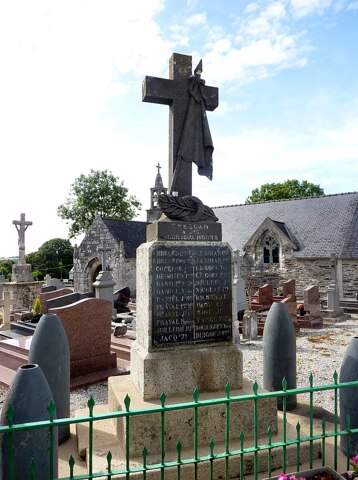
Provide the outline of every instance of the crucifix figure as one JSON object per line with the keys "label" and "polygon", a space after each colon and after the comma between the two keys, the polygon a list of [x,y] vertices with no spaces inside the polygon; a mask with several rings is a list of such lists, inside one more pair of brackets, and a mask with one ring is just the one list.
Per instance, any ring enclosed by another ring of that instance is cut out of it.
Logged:
{"label": "crucifix figure", "polygon": [[[106,243],[103,241],[98,247],[98,252],[101,252],[102,254],[102,270],[103,272],[107,270],[107,262],[106,253],[111,251],[111,247],[107,247]],[[109,268],[109,265],[108,266]]]}
{"label": "crucifix figure", "polygon": [[25,213],[21,213],[20,216],[20,221],[16,220],[13,221],[13,223],[18,232],[18,236],[19,256],[19,264],[25,264],[25,231],[26,231],[28,227],[32,225],[32,222],[28,221],[25,221]]}
{"label": "crucifix figure", "polygon": [[169,116],[169,177],[170,193],[180,197],[192,195],[192,172],[191,163],[195,162],[198,167],[198,173],[207,176],[211,181],[212,175],[212,158],[213,146],[206,114],[206,111],[213,111],[218,105],[218,88],[205,85],[205,81],[201,79],[202,67],[201,60],[192,76],[192,57],[185,55],[174,53],[169,62],[169,79],[146,76],[143,83],[142,101],[147,102],[169,105],[170,109]]}

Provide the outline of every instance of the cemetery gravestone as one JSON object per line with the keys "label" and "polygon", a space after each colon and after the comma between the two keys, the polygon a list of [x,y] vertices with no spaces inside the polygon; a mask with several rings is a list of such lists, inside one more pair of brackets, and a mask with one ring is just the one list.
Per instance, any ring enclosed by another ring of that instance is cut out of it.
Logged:
{"label": "cemetery gravestone", "polygon": [[312,285],[304,289],[304,301],[305,311],[308,311],[310,313],[310,317],[314,318],[315,317],[321,317],[320,295],[318,286]]}
{"label": "cemetery gravestone", "polygon": [[0,324],[0,330],[9,330],[11,329],[10,320],[10,315],[11,311],[10,308],[13,303],[15,299],[11,297],[11,293],[7,291],[3,292],[3,298],[0,302],[0,307],[4,308],[3,309],[3,322],[1,326]]}

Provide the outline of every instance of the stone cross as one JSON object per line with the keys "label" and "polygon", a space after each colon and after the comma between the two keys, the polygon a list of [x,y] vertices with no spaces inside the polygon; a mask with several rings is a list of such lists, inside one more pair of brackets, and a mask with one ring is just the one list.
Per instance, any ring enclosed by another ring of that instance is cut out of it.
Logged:
{"label": "stone cross", "polygon": [[3,307],[3,324],[1,327],[2,330],[9,330],[10,328],[10,308],[13,304],[15,300],[14,298],[11,298],[11,294],[9,291],[5,291],[4,293],[3,291],[3,299],[0,299],[0,307]]}
{"label": "stone cross", "polygon": [[[187,107],[189,103],[190,95],[188,89],[188,80],[192,73],[192,58],[191,56],[174,53],[169,62],[169,79],[146,76],[143,82],[142,93],[142,101],[152,103],[156,103],[170,106],[169,116],[169,185],[172,186],[174,173],[177,160],[177,154],[184,125]],[[181,170],[178,176],[176,184],[179,196],[192,195],[192,169],[189,163],[186,168]],[[204,86],[204,92],[206,103],[206,110],[213,111],[218,105],[218,88],[208,86]]]}
{"label": "stone cross", "polygon": [[158,170],[158,175],[160,175],[160,169],[162,168],[159,163],[159,161],[157,165],[158,166],[156,166]]}
{"label": "stone cross", "polygon": [[20,218],[20,220],[14,220],[13,223],[15,226],[18,232],[19,257],[19,264],[25,264],[25,232],[30,225],[33,223],[29,221],[25,221],[25,213],[21,213]]}
{"label": "stone cross", "polygon": [[112,248],[108,247],[107,247],[106,243],[103,241],[101,245],[100,244],[97,251],[102,253],[102,271],[106,271],[107,269],[107,263],[106,252],[110,252]]}

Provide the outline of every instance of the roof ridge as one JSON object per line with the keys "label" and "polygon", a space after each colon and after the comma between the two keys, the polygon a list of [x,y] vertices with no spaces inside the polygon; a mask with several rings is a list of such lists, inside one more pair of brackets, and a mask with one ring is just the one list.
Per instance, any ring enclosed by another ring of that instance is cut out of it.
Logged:
{"label": "roof ridge", "polygon": [[261,204],[273,203],[289,201],[293,201],[310,199],[314,199],[326,197],[341,196],[345,195],[358,194],[358,191],[355,191],[351,192],[346,192],[331,194],[313,196],[303,197],[292,198],[282,199],[270,200],[251,203],[245,204],[247,203],[234,204],[228,205],[224,205],[212,207],[213,209],[224,208],[242,206],[247,206]]}

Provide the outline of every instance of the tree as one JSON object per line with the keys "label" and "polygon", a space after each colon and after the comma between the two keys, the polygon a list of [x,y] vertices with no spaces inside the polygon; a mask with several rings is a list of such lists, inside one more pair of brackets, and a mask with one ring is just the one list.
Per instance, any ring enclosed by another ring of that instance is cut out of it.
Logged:
{"label": "tree", "polygon": [[123,186],[123,181],[118,185],[118,178],[106,170],[102,171],[98,170],[92,170],[88,176],[82,175],[76,179],[70,188],[70,196],[65,203],[58,207],[57,212],[60,218],[66,220],[69,225],[69,238],[73,238],[82,233],[86,232],[92,224],[97,214],[115,219],[130,220],[137,214],[137,210],[141,208],[140,202],[133,196],[128,196],[128,189]]}
{"label": "tree", "polygon": [[0,261],[0,275],[4,275],[5,277],[5,278],[9,279],[9,275],[10,277],[12,272],[12,267],[14,263],[14,262],[9,259],[5,259]]}
{"label": "tree", "polygon": [[62,278],[68,278],[68,275],[73,265],[73,247],[68,239],[55,238],[46,242],[40,247],[38,251],[26,255],[26,262],[31,264],[33,272],[38,280],[42,280],[47,273],[53,277]]}
{"label": "tree", "polygon": [[314,197],[324,195],[324,190],[319,186],[304,180],[301,182],[295,179],[291,180],[287,180],[281,183],[268,183],[264,184],[259,188],[252,190],[251,195],[245,199],[245,204],[250,204],[265,201],[287,199],[291,198]]}

